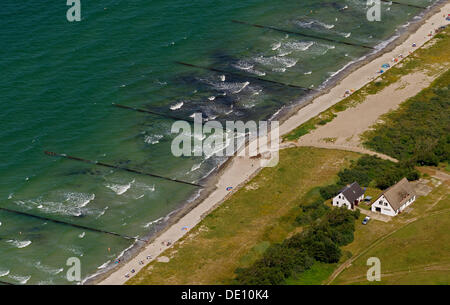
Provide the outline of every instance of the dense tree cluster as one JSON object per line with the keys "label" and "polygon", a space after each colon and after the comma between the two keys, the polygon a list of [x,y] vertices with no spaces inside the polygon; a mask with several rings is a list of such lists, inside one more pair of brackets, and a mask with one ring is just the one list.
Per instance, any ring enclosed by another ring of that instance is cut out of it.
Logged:
{"label": "dense tree cluster", "polygon": [[355,223],[355,219],[359,219],[359,211],[355,212],[345,209],[330,209],[328,208],[320,219],[312,223],[306,230],[291,237],[280,244],[273,245],[265,252],[263,257],[248,268],[240,268],[236,270],[236,283],[246,285],[271,285],[282,284],[288,277],[298,275],[311,267],[315,261],[327,263],[335,263],[339,261],[342,255],[340,247],[352,242],[354,237]]}
{"label": "dense tree cluster", "polygon": [[338,173],[339,180],[334,184],[323,187],[320,190],[321,196],[325,199],[329,199],[335,196],[343,187],[356,181],[362,186],[372,186],[382,189],[386,189],[400,180],[405,177],[410,181],[417,180],[420,176],[418,172],[414,167],[414,162],[408,161],[404,161],[396,163],[378,158],[374,156],[369,156],[365,155],[352,164],[350,167],[343,170]]}

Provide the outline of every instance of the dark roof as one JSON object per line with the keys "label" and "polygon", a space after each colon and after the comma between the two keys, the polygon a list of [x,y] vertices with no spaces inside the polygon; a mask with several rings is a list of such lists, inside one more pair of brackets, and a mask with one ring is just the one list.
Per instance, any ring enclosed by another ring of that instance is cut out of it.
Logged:
{"label": "dark roof", "polygon": [[364,189],[363,191],[357,182],[355,182],[350,185],[346,186],[345,188],[340,191],[347,200],[351,203],[355,202],[358,198],[364,194]]}
{"label": "dark roof", "polygon": [[387,189],[383,194],[389,203],[396,212],[401,206],[415,195],[414,189],[407,179],[403,178],[401,181]]}

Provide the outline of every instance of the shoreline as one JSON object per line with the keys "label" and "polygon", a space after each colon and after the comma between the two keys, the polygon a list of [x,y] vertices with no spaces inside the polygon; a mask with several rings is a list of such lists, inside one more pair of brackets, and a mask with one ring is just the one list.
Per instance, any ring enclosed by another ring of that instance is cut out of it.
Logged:
{"label": "shoreline", "polygon": [[[186,226],[190,229],[194,227],[210,212],[227,199],[243,185],[260,172],[261,166],[255,166],[260,160],[243,157],[231,157],[217,168],[204,180],[207,185],[194,200],[188,201],[167,216],[169,220],[165,222],[160,231],[149,234],[150,240],[145,244],[135,243],[123,252],[128,252],[121,258],[122,263],[101,274],[95,274],[86,278],[83,283],[114,284],[124,284],[128,279],[124,275],[132,269],[136,270],[135,274],[186,234],[181,228]],[[343,99],[342,95],[346,89],[355,88],[356,90],[376,79],[376,68],[381,66],[380,62],[390,62],[393,53],[399,53],[399,48],[415,50],[419,48],[432,37],[418,37],[429,32],[429,28],[435,28],[439,26],[428,24],[430,20],[442,18],[442,11],[444,7],[448,9],[449,5],[444,1],[435,4],[420,14],[421,18],[412,21],[398,37],[390,41],[397,33],[383,43],[388,42],[386,46],[355,61],[342,69],[321,87],[321,92],[305,97],[295,104],[284,107],[274,116],[280,119],[280,136],[289,132],[316,115]],[[411,47],[411,38],[417,45],[416,49]],[[233,186],[233,191],[229,192],[224,189],[229,186]],[[145,261],[143,265],[139,265],[139,261]],[[402,51],[405,57],[410,54]],[[151,255],[151,260],[147,259],[147,255]]]}

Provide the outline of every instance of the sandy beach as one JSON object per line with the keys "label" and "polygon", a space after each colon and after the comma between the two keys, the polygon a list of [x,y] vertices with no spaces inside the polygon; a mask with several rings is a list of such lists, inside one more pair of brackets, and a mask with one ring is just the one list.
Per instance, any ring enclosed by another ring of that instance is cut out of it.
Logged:
{"label": "sandy beach", "polygon": [[[128,262],[124,262],[104,279],[97,284],[104,285],[121,285],[155,259],[162,261],[168,261],[166,257],[160,255],[180,239],[200,222],[206,215],[230,196],[261,170],[260,160],[248,157],[234,157],[227,165],[218,178],[215,190],[208,194],[206,198],[172,225],[163,231]],[[345,92],[352,89],[357,90],[378,77],[380,68],[385,63],[395,64],[391,60],[401,54],[405,57],[422,46],[431,38],[429,34],[439,27],[450,23],[442,16],[450,13],[450,3],[446,3],[439,8],[437,12],[428,17],[418,29],[399,45],[387,52],[382,53],[373,60],[353,71],[326,93],[317,97],[313,101],[283,122],[280,126],[280,135],[286,134],[308,120],[342,100]],[[374,105],[374,103],[362,105],[348,110],[353,113],[344,113],[334,121],[326,125],[327,129],[319,129],[302,139],[302,144],[317,143],[324,138],[337,138],[336,144],[343,145],[357,146],[360,144],[357,137],[350,138],[355,132],[349,134],[345,124],[347,116],[361,116],[366,112],[372,113],[369,119],[363,117],[358,127],[357,134],[365,130],[376,122],[379,116],[396,107],[407,98],[414,95],[427,86],[432,80],[425,75],[414,74],[409,76],[406,88],[400,84],[382,91],[384,103]],[[226,189],[232,187],[231,192]]]}

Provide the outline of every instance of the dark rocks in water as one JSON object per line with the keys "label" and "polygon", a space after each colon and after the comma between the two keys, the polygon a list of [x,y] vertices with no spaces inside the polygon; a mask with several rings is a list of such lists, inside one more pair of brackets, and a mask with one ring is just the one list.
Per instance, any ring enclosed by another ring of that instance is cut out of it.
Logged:
{"label": "dark rocks in water", "polygon": [[73,170],[67,173],[66,172],[66,176],[68,176],[83,175],[90,174],[91,170],[89,169],[76,169],[78,170]]}
{"label": "dark rocks in water", "polygon": [[346,4],[335,2],[318,2],[320,3],[315,3],[311,5],[311,9],[313,10],[316,8],[324,8],[331,7],[335,9],[340,11],[344,9],[346,6]]}
{"label": "dark rocks in water", "polygon": [[120,160],[115,163],[118,165],[127,165],[131,163],[133,161],[129,160]]}
{"label": "dark rocks in water", "polygon": [[81,169],[73,170],[65,174],[67,176],[85,175],[98,176],[103,174],[104,173],[100,170],[93,168],[91,169]]}
{"label": "dark rocks in water", "polygon": [[346,5],[341,3],[333,2],[334,3],[331,3],[327,6],[330,6],[340,11],[343,10],[346,6]]}
{"label": "dark rocks in water", "polygon": [[26,231],[29,232],[37,232],[41,230],[43,228],[39,226],[35,226]]}
{"label": "dark rocks in water", "polygon": [[87,175],[94,176],[99,176],[103,175],[103,171],[96,169],[89,169],[91,170],[87,170],[86,173]]}

